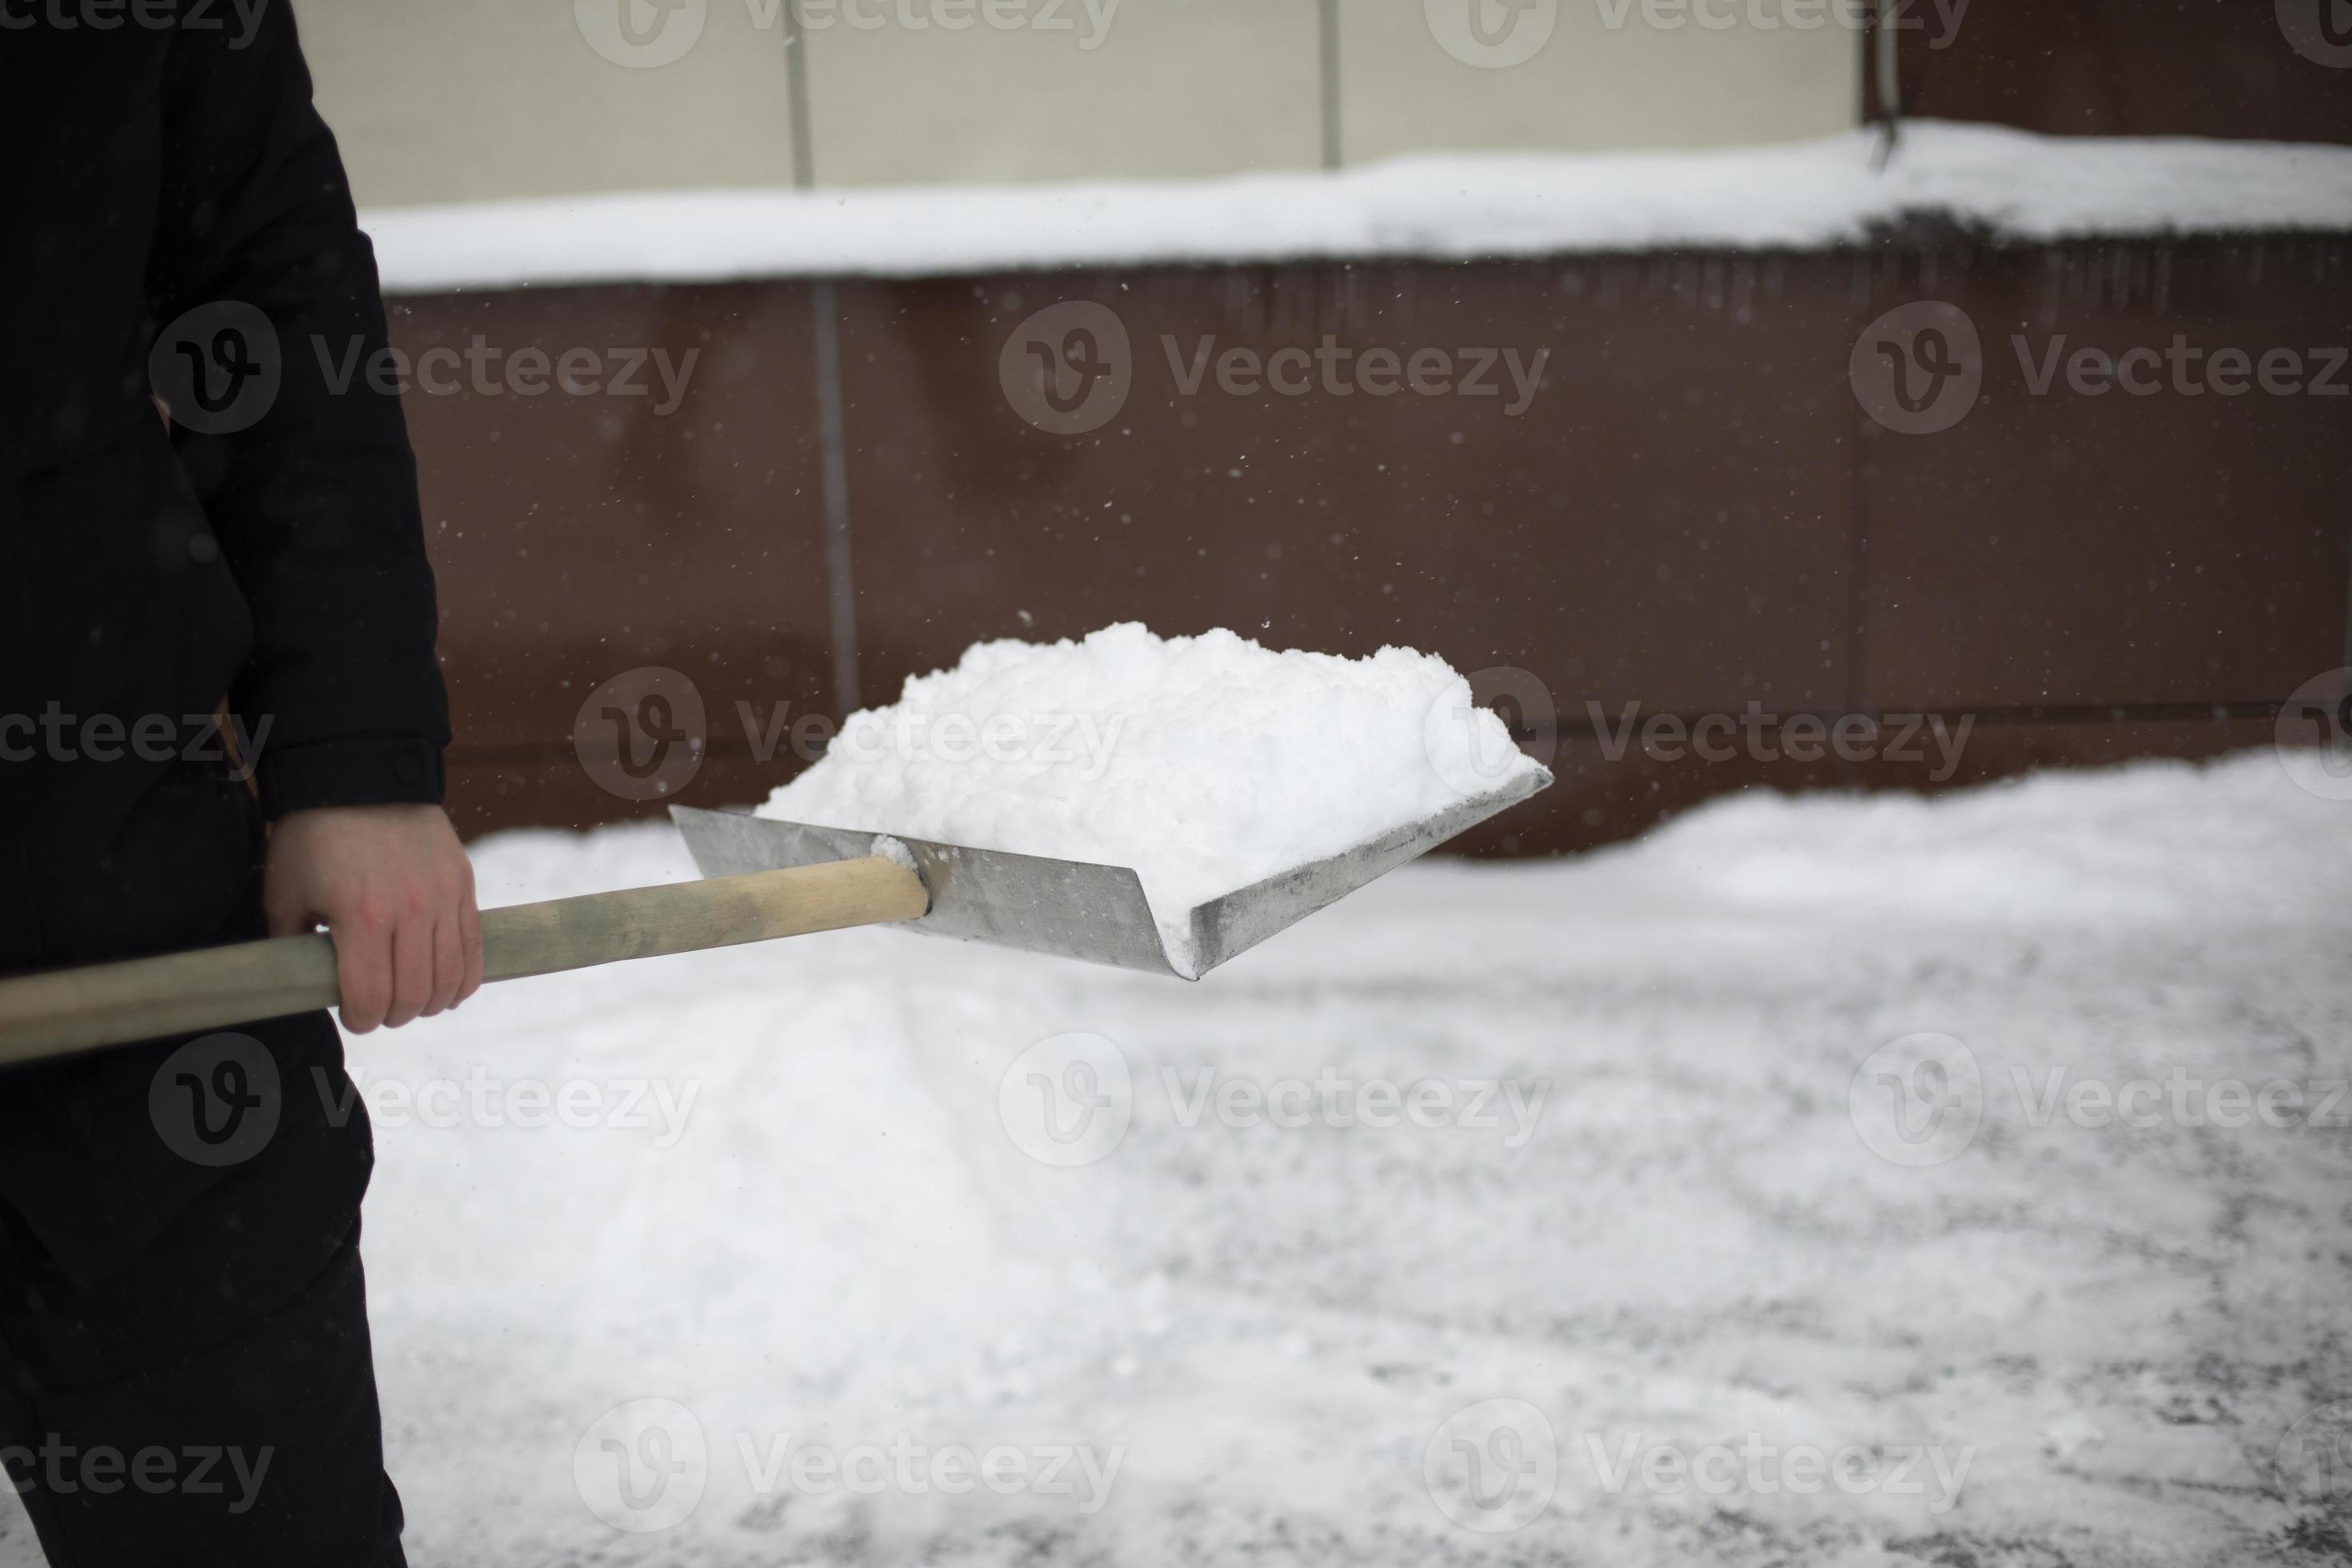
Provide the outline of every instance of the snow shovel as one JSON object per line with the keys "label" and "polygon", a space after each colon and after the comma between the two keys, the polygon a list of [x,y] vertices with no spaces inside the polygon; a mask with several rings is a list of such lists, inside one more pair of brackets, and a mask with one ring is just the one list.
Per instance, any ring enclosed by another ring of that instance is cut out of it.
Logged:
{"label": "snow shovel", "polygon": [[[1551,784],[1549,773],[1535,772],[1338,855],[1299,865],[1189,910],[1193,962],[1188,970],[1171,960],[1137,874],[1131,869],[674,806],[671,811],[705,879],[482,910],[485,981],[499,981],[861,925],[896,923],[923,932],[1193,979],[1351,891]],[[0,1066],[298,1013],[339,1004],[332,938],[315,932],[0,981]]]}

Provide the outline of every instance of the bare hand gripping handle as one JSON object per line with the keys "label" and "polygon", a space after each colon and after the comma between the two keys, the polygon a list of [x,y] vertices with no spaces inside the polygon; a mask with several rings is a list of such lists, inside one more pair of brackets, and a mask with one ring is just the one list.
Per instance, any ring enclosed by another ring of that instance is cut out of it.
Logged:
{"label": "bare hand gripping handle", "polygon": [[[568,971],[628,960],[920,918],[929,899],[918,874],[886,858],[869,858],[493,909],[481,912],[485,982]],[[128,1042],[215,1028],[336,1005],[340,1001],[331,937],[311,933],[0,981],[0,1067]]]}

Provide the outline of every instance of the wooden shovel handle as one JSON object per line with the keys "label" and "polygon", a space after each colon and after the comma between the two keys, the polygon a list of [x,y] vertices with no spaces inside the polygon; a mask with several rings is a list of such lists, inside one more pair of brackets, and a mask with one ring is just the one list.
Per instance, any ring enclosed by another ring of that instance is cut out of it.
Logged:
{"label": "wooden shovel handle", "polygon": [[[917,919],[928,911],[929,897],[918,874],[887,859],[873,858],[504,907],[483,911],[484,979],[497,981],[843,928]],[[110,1045],[212,1029],[339,1004],[332,938],[311,933],[0,981],[0,1065],[11,1065]]]}

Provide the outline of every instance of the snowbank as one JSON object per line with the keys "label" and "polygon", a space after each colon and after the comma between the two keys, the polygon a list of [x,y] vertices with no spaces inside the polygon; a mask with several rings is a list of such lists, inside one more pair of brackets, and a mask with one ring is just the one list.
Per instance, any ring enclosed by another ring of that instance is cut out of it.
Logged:
{"label": "snowbank", "polygon": [[[489,987],[457,1015],[349,1044],[378,1128],[366,1248],[390,1447],[415,1568],[568,1563],[730,1568],[806,1563],[1348,1564],[2053,1563],[2136,1568],[2295,1559],[2285,1539],[2331,1540],[2324,1451],[2286,1436],[2352,1391],[2350,1103],[2283,1126],[2240,1115],[2073,1116],[2075,1085],[2325,1083],[2352,1079],[2352,806],[2313,797],[2262,754],[2040,778],[1939,799],[1751,796],[1700,809],[1639,844],[1560,864],[1408,867],[1192,985],[885,931],[845,932]],[[1940,1164],[1884,1159],[1853,1109],[1883,1045],[1924,1030],[1965,1043],[1984,1089],[1973,1140]],[[487,902],[691,876],[676,834],[654,826],[503,836],[474,847]],[[1003,1097],[1034,1090],[1042,1044],[1083,1030],[1115,1047],[1086,1092],[1132,1100],[1123,1138],[1091,1163],[1041,1163],[1009,1136]],[[1535,1413],[1496,1460],[1551,1457],[1515,1530],[1486,1535],[1448,1518],[1430,1469],[1460,1460],[1458,1415],[1498,1399]],[[1071,1490],[908,1486],[888,1452],[902,1436],[929,1451],[1121,1451],[1104,1495],[1070,1462]],[[677,1489],[639,1533],[614,1528],[607,1413],[666,1412]],[[1754,1483],[1749,1450],[1893,1457],[1864,1489]],[[882,1486],[795,1485],[783,1455],[880,1449]],[[1622,1458],[1721,1448],[1708,1483],[1627,1481]],[[1373,1081],[1452,1093],[1434,1126],[1370,1110]],[[1289,1127],[1267,1112],[1329,1073],[1354,1095]],[[35,1561],[0,1489],[0,1566]],[[1272,1097],[1234,1113],[1233,1085]]]}
{"label": "snowbank", "polygon": [[2176,139],[2050,138],[1997,127],[1920,121],[1906,126],[1902,150],[1883,172],[1873,169],[1878,139],[1865,131],[1812,142],[1693,153],[1584,155],[1490,154],[1420,157],[1328,174],[1301,173],[1152,184],[636,194],[372,211],[363,215],[388,291],[415,293],[541,284],[847,275],[911,277],[1109,266],[1397,258],[1440,259],[1692,248],[1815,248],[1849,243],[1910,213],[1937,214],[2016,239],[2352,228],[2352,148]]}

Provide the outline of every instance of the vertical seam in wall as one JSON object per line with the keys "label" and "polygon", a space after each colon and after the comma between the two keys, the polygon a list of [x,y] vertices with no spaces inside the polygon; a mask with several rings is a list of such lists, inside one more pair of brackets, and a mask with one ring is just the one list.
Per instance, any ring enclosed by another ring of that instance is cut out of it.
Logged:
{"label": "vertical seam in wall", "polygon": [[1864,31],[1864,47],[1868,54],[1864,68],[1872,73],[1885,130],[1877,157],[1877,165],[1883,168],[1899,142],[1903,109],[1900,88],[1899,33],[1895,26],[1901,7],[1892,0],[1879,0],[1874,13],[1875,26]]}
{"label": "vertical seam in wall", "polygon": [[800,0],[789,0],[785,9],[785,45],[787,74],[789,127],[793,141],[793,159],[795,188],[805,190],[814,185],[814,154],[812,139],[805,34],[800,23]]}
{"label": "vertical seam in wall", "polygon": [[851,525],[846,489],[845,432],[841,381],[837,300],[834,279],[823,278],[813,283],[812,299],[824,510],[825,513],[835,697],[843,717],[860,708]]}
{"label": "vertical seam in wall", "polygon": [[[845,425],[840,359],[838,298],[834,279],[819,277],[811,287],[814,389],[818,404],[821,493],[826,529],[828,597],[835,705],[843,718],[860,707],[852,530],[847,493]],[[814,169],[806,34],[800,22],[800,0],[788,0],[785,44],[795,187],[804,191],[813,188]]]}
{"label": "vertical seam in wall", "polygon": [[[1851,486],[1851,514],[1848,540],[1844,689],[1843,712],[1863,712],[1866,689],[1867,633],[1867,547],[1872,502],[1872,482],[1877,450],[1867,431],[1867,416],[1858,405],[1850,413]],[[1864,320],[1876,304],[1875,289],[1861,306]],[[1853,783],[1853,765],[1846,763],[1841,770],[1849,784]]]}
{"label": "vertical seam in wall", "polygon": [[1343,161],[1340,74],[1339,0],[1318,0],[1319,14],[1320,75],[1319,79],[1323,166],[1328,172],[1340,169]]}
{"label": "vertical seam in wall", "polygon": [[1854,427],[1853,482],[1853,518],[1849,535],[1848,569],[1849,574],[1845,711],[1863,712],[1867,685],[1867,551],[1872,506],[1872,467],[1875,453],[1865,448],[1866,436],[1857,421]]}
{"label": "vertical seam in wall", "polygon": [[[2347,571],[2346,613],[2343,650],[2344,668],[2352,668],[2352,571]],[[2352,522],[2347,522],[2347,537],[2352,537]]]}

